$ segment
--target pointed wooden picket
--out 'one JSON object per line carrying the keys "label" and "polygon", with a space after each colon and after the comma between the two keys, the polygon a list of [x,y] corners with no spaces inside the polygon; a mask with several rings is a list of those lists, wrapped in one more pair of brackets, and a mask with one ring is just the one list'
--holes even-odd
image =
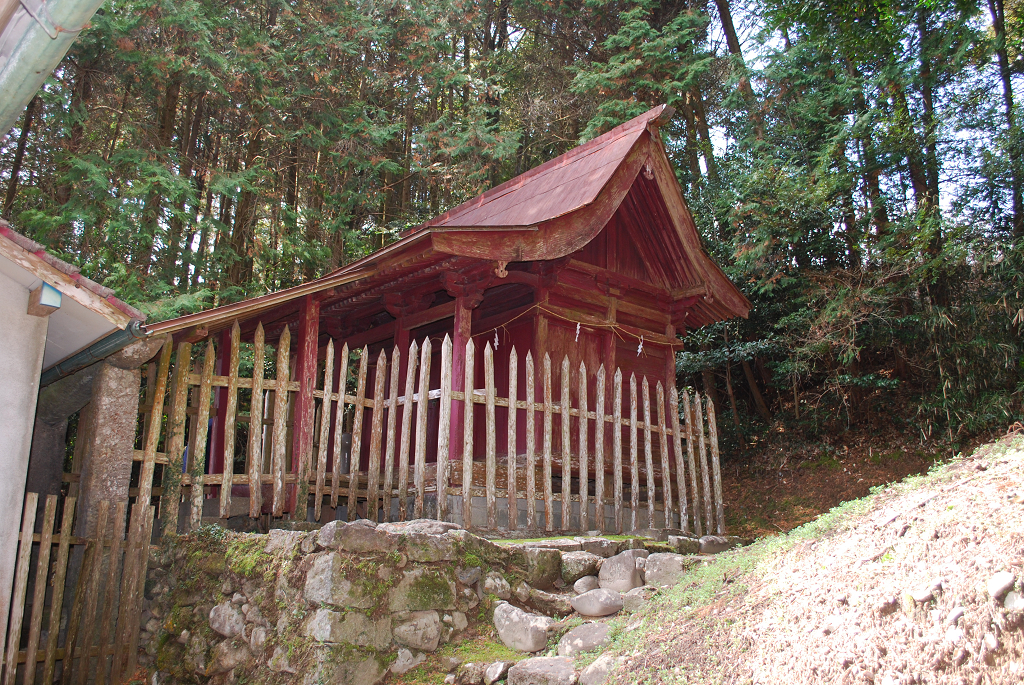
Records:
{"label": "pointed wooden picket", "polygon": [[272,465],[273,489],[272,511],[274,516],[280,517],[284,514],[285,499],[285,461],[287,441],[288,398],[287,383],[290,377],[290,332],[286,326],[282,331],[278,344],[276,363],[275,397],[273,422],[273,442]]}
{"label": "pointed wooden picket", "polygon": [[387,418],[385,460],[383,483],[383,517],[385,521],[391,521],[391,503],[394,484],[397,408],[401,357],[399,348],[397,346],[392,350],[391,361],[389,391],[387,403]]}
{"label": "pointed wooden picket", "polygon": [[386,402],[385,391],[385,386],[387,374],[387,355],[381,348],[375,370],[375,381],[370,433],[370,443],[367,476],[367,508],[366,518],[378,523],[379,489],[381,470],[381,461],[383,420]]}
{"label": "pointed wooden picket", "polygon": [[465,350],[464,400],[462,467],[462,506],[463,528],[468,529],[473,527],[471,493],[473,469],[473,401],[474,385],[475,345],[471,337],[466,341]]}
{"label": "pointed wooden picket", "polygon": [[598,370],[595,391],[595,412],[596,416],[594,449],[595,453],[595,520],[596,528],[602,532],[606,530],[605,507],[605,458],[604,453],[605,443],[604,439],[606,419],[605,412],[605,380],[606,372],[603,363]]}
{"label": "pointed wooden picket", "polygon": [[612,422],[613,456],[613,497],[614,519],[614,532],[619,534],[623,533],[622,516],[623,476],[622,471],[623,465],[622,442],[622,378],[621,369],[617,368],[613,378],[613,418]]}
{"label": "pointed wooden picket", "polygon": [[429,388],[431,365],[431,340],[425,339],[420,351],[419,388],[417,406],[414,481],[415,487],[414,518],[420,518],[424,516],[426,454],[428,408],[429,404]]}
{"label": "pointed wooden picket", "polygon": [[543,364],[543,390],[544,394],[543,415],[543,486],[545,513],[545,531],[552,531],[554,527],[552,480],[552,394],[551,361],[549,353],[545,353]]}
{"label": "pointed wooden picket", "polygon": [[228,374],[227,399],[225,414],[223,452],[223,469],[219,513],[221,519],[227,519],[230,515],[230,509],[234,472],[234,463],[236,432],[236,424],[235,420],[238,403],[240,327],[236,318],[231,330]]}
{"label": "pointed wooden picket", "polygon": [[408,354],[405,388],[403,404],[400,446],[398,467],[399,471],[398,486],[399,508],[399,520],[407,520],[408,512],[408,486],[409,482],[412,427],[412,412],[414,404],[414,395],[416,374],[419,362],[419,346],[415,340],[411,342]]}
{"label": "pointed wooden picket", "polygon": [[589,528],[589,483],[588,460],[588,412],[587,389],[587,373],[585,364],[581,361],[578,373],[578,380],[579,384],[578,399],[579,420],[578,425],[579,443],[578,447],[579,455],[579,475],[580,523],[579,528],[581,532],[586,532]]}
{"label": "pointed wooden picket", "polygon": [[[320,416],[320,425],[316,472],[314,510],[314,520],[320,521],[322,513],[322,502],[326,480],[326,473],[332,411],[333,370],[334,366],[334,340],[329,339],[326,350],[323,395]],[[250,431],[258,430],[259,425],[254,417],[250,423]]]}
{"label": "pointed wooden picket", "polygon": [[439,430],[438,448],[436,466],[437,520],[442,521],[446,520],[448,515],[448,494],[450,458],[450,439],[452,400],[453,346],[451,338],[446,334],[442,343],[441,358]]}
{"label": "pointed wooden picket", "polygon": [[526,411],[526,471],[526,529],[531,530],[536,529],[536,454],[535,397],[535,372],[532,351],[528,350],[525,360],[525,377],[526,389],[525,405]]}
{"label": "pointed wooden picket", "polygon": [[333,458],[331,486],[331,505],[335,510],[338,506],[343,448],[342,440],[346,399],[349,359],[349,349],[347,342],[343,344],[339,357],[340,359],[338,381],[338,397],[335,412],[335,436],[333,448]]}
{"label": "pointed wooden picket", "polygon": [[560,398],[561,456],[561,530],[567,532],[570,528],[570,516],[572,507],[571,496],[572,465],[571,448],[571,430],[570,363],[567,354],[563,359],[560,372],[561,388]]}
{"label": "pointed wooden picket", "polygon": [[497,529],[496,490],[496,424],[494,368],[493,349],[488,341],[484,348],[485,429],[485,484],[487,529],[492,530]]}
{"label": "pointed wooden picket", "polygon": [[510,349],[509,363],[508,386],[508,421],[507,428],[508,434],[507,461],[507,491],[508,529],[513,531],[518,528],[517,461],[517,410],[518,356],[514,346]]}

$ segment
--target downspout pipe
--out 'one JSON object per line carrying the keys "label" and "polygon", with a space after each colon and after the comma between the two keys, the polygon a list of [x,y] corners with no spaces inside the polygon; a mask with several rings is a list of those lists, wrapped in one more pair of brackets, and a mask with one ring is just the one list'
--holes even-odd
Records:
{"label": "downspout pipe", "polygon": [[6,26],[0,27],[0,84],[0,139],[4,137],[16,123],[29,102],[63,58],[72,44],[102,4],[104,0],[22,0],[16,10],[10,14]]}
{"label": "downspout pipe", "polygon": [[148,334],[144,329],[140,320],[133,318],[125,329],[116,331],[98,341],[86,349],[51,367],[42,374],[40,381],[40,388],[45,387],[62,378],[72,374],[105,358],[119,351],[138,339],[146,338]]}

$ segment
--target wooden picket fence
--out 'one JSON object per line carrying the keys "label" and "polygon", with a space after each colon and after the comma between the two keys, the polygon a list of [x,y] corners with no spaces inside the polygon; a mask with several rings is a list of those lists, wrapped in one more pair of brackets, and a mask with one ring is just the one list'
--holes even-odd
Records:
{"label": "wooden picket fence", "polygon": [[26,493],[2,671],[4,685],[60,682],[64,685],[83,685],[87,682],[116,683],[135,671],[139,641],[142,594],[148,567],[154,508],[134,504],[130,522],[127,517],[127,502],[99,502],[95,535],[85,538],[73,535],[77,500],[72,496],[61,500],[54,494],[46,498],[39,532],[35,531],[39,496],[35,493]]}
{"label": "wooden picket fence", "polygon": [[[518,397],[520,360],[514,347],[509,351],[508,397],[496,396],[494,352],[489,342],[483,346],[483,382],[475,379],[475,357],[480,351],[472,339],[466,343],[462,392],[453,383],[453,343],[446,335],[436,356],[434,340],[413,341],[403,359],[399,349],[378,352],[372,374],[369,348],[351,354],[347,344],[329,340],[311,380],[293,378],[290,329],[281,330],[273,357],[267,357],[264,326],[257,325],[247,354],[254,370],[248,378],[240,375],[241,337],[237,321],[230,334],[230,349],[218,350],[212,338],[197,346],[182,341],[174,351],[169,341],[149,367],[143,415],[138,488],[139,501],[159,501],[162,530],[193,529],[212,515],[306,519],[310,494],[314,519],[320,521],[325,507],[345,507],[350,521],[359,513],[382,520],[404,520],[429,516],[457,522],[468,528],[520,530],[625,532],[646,527],[677,527],[700,534],[725,532],[715,408],[698,394],[678,396],[674,383],[610,374],[601,366],[591,378],[584,364],[572,369],[567,356],[562,362],[557,397],[552,386],[552,360],[545,354],[537,369],[531,352],[523,359],[525,397]],[[222,469],[210,468],[210,429],[223,421]],[[475,447],[474,410],[483,404],[484,445]],[[510,459],[498,461],[496,437],[501,430],[508,430]],[[343,426],[351,426],[351,469],[344,468]],[[495,407],[507,407],[507,425],[498,426]],[[226,363],[226,375],[214,375],[219,350]],[[473,500],[486,514],[474,525]],[[235,473],[235,457],[245,454],[245,469]],[[243,446],[235,429],[248,424]],[[266,377],[267,359],[273,359],[274,378]],[[435,399],[440,405],[432,415],[427,404]],[[299,415],[297,404],[316,409]],[[305,441],[295,441],[295,431],[304,431]],[[452,418],[461,409],[462,429]],[[158,466],[163,482],[152,483]],[[216,407],[211,398],[226,389]],[[294,454],[295,444],[305,445],[302,454]],[[237,494],[238,486],[250,486],[245,495]],[[360,470],[360,456],[371,466]],[[591,380],[596,392],[587,399]],[[516,431],[525,422],[524,438]]]}

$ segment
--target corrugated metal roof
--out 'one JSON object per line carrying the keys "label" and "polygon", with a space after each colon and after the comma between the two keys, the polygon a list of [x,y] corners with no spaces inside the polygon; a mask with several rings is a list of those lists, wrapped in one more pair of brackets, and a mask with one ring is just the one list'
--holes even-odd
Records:
{"label": "corrugated metal roof", "polygon": [[414,232],[430,227],[493,227],[530,226],[562,216],[586,206],[594,201],[650,122],[659,119],[666,108],[661,105],[564,154],[496,187],[416,228]]}

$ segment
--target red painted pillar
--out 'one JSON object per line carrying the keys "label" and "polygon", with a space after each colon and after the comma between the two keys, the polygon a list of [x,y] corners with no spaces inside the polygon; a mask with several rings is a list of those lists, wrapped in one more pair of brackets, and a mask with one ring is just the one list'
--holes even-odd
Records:
{"label": "red painted pillar", "polygon": [[[466,359],[465,353],[467,341],[471,339],[471,331],[472,309],[468,297],[460,296],[456,298],[456,305],[454,317],[453,336],[452,378],[453,390],[461,392],[465,390],[464,383],[465,379]],[[459,401],[453,401],[451,417],[451,429],[449,447],[449,459],[456,461],[461,459],[463,443],[464,421],[464,403]]]}
{"label": "red painted pillar", "polygon": [[[288,506],[297,520],[306,520],[306,499],[312,454],[315,406],[313,392],[317,376],[319,319],[320,301],[312,295],[306,295],[301,304],[296,351],[295,379],[301,384],[296,401],[294,415],[291,469],[297,476],[298,488],[289,487]],[[296,500],[297,495],[301,501]]]}

